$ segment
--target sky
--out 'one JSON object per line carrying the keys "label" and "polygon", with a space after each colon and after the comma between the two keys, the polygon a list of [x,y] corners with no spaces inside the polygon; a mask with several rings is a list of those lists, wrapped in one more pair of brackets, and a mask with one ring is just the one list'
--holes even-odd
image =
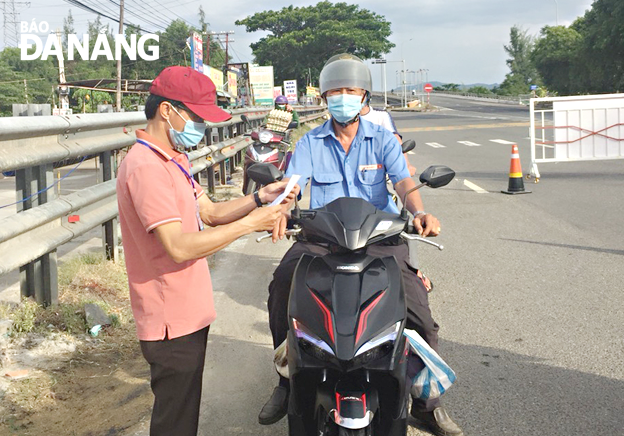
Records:
{"label": "sky", "polygon": [[[403,59],[407,72],[407,81],[433,81],[463,84],[484,83],[488,84],[501,83],[509,71],[505,63],[507,57],[503,46],[509,43],[509,30],[516,24],[536,36],[544,25],[569,25],[591,7],[591,0],[361,0],[357,4],[363,9],[367,9],[385,17],[391,24],[392,34],[389,39],[397,46],[387,55],[387,89],[396,88]],[[210,0],[125,0],[128,20],[149,29],[149,25],[135,15],[147,17],[155,22],[181,17],[198,26],[198,8],[202,5],[212,31],[234,31],[231,53],[235,62],[250,62],[254,59],[249,45],[264,36],[263,32],[246,33],[244,26],[236,26],[234,21],[264,10],[278,10],[289,5],[300,6],[314,5],[318,1],[292,0],[231,0],[226,2]],[[88,21],[97,18],[94,13],[81,10],[62,0],[30,0],[30,7],[18,5],[21,21],[47,21],[51,29],[62,28],[63,19],[71,8],[77,34],[85,33]],[[118,14],[118,0],[80,0],[96,9],[105,10],[111,15]],[[381,66],[370,64],[375,90],[383,90]],[[4,31],[0,36],[0,47],[4,47]],[[109,22],[116,30],[117,24],[105,19],[105,23]]]}

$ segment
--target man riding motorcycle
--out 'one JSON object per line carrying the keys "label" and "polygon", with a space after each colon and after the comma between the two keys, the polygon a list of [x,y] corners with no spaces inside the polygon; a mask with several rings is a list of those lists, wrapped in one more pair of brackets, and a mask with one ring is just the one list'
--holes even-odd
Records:
{"label": "man riding motorcycle", "polygon": [[[319,208],[340,197],[361,197],[382,211],[399,213],[386,188],[386,173],[402,199],[408,191],[416,186],[409,174],[399,143],[392,133],[384,128],[360,119],[360,112],[367,97],[372,91],[372,82],[369,68],[358,58],[347,53],[329,58],[320,75],[320,89],[332,118],[307,134],[299,141],[285,176],[301,175],[296,189],[302,190],[311,179],[310,209]],[[378,245],[368,248],[378,255],[395,256],[401,267],[408,313],[406,327],[417,331],[435,351],[438,347],[438,325],[432,318],[425,287],[409,264],[409,256],[406,244],[394,245]],[[328,251],[325,246],[304,242],[296,242],[286,254],[275,271],[269,290],[268,310],[275,349],[286,339],[288,328],[287,307],[293,273],[302,254],[325,255]],[[454,423],[440,404],[439,399],[424,401],[413,399],[411,414],[437,434],[459,436],[463,435],[462,430]],[[259,414],[259,423],[267,425],[278,421],[288,412],[289,380],[280,376],[279,384]],[[423,236],[440,234],[440,223],[433,215],[425,213],[420,195],[417,190],[410,193],[405,200],[407,208],[414,216],[414,228]],[[423,366],[422,360],[410,354],[408,376],[413,379]],[[273,231],[273,242],[283,237],[288,217],[284,215]]]}

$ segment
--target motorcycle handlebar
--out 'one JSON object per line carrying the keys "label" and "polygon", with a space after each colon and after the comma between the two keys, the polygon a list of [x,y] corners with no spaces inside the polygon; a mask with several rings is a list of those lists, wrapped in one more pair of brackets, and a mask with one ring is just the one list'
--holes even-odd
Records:
{"label": "motorcycle handlebar", "polygon": [[[301,232],[302,229],[298,228],[299,229],[290,229],[286,230],[285,235],[288,236],[292,236],[297,234]],[[260,243],[264,240],[272,237],[272,232],[257,238],[256,242]]]}
{"label": "motorcycle handlebar", "polygon": [[413,240],[425,243],[436,247],[440,250],[444,250],[444,246],[436,243],[423,237],[414,235],[404,232],[403,231],[400,235],[402,239],[409,240]]}

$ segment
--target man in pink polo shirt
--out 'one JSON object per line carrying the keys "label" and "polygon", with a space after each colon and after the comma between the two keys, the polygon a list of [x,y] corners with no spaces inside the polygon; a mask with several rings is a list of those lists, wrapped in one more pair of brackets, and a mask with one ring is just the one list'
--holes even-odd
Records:
{"label": "man in pink polo shirt", "polygon": [[245,197],[221,203],[212,203],[192,177],[189,160],[183,150],[197,145],[207,129],[203,121],[220,122],[227,120],[232,116],[216,106],[216,88],[208,77],[187,67],[172,66],[164,69],[152,83],[146,104],[147,128],[136,132],[137,142],[131,149],[119,168],[117,187],[119,213],[132,307],[142,351],[151,371],[151,385],[155,398],[150,429],[150,436],[195,436],[197,432],[203,370],[209,326],[215,319],[211,281],[206,256],[223,248],[238,238],[256,231],[271,230],[280,213],[280,206],[261,208],[262,204],[274,200],[284,189],[286,183],[275,183]]}

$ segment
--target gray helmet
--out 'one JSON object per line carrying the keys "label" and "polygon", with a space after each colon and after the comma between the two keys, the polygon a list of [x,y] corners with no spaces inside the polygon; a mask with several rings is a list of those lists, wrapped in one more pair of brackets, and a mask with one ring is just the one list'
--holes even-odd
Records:
{"label": "gray helmet", "polygon": [[329,90],[333,89],[355,87],[363,89],[369,93],[372,92],[372,81],[371,74],[369,69],[359,57],[346,53],[332,56],[326,63],[321,71],[319,80],[320,86],[320,92],[322,96]]}

